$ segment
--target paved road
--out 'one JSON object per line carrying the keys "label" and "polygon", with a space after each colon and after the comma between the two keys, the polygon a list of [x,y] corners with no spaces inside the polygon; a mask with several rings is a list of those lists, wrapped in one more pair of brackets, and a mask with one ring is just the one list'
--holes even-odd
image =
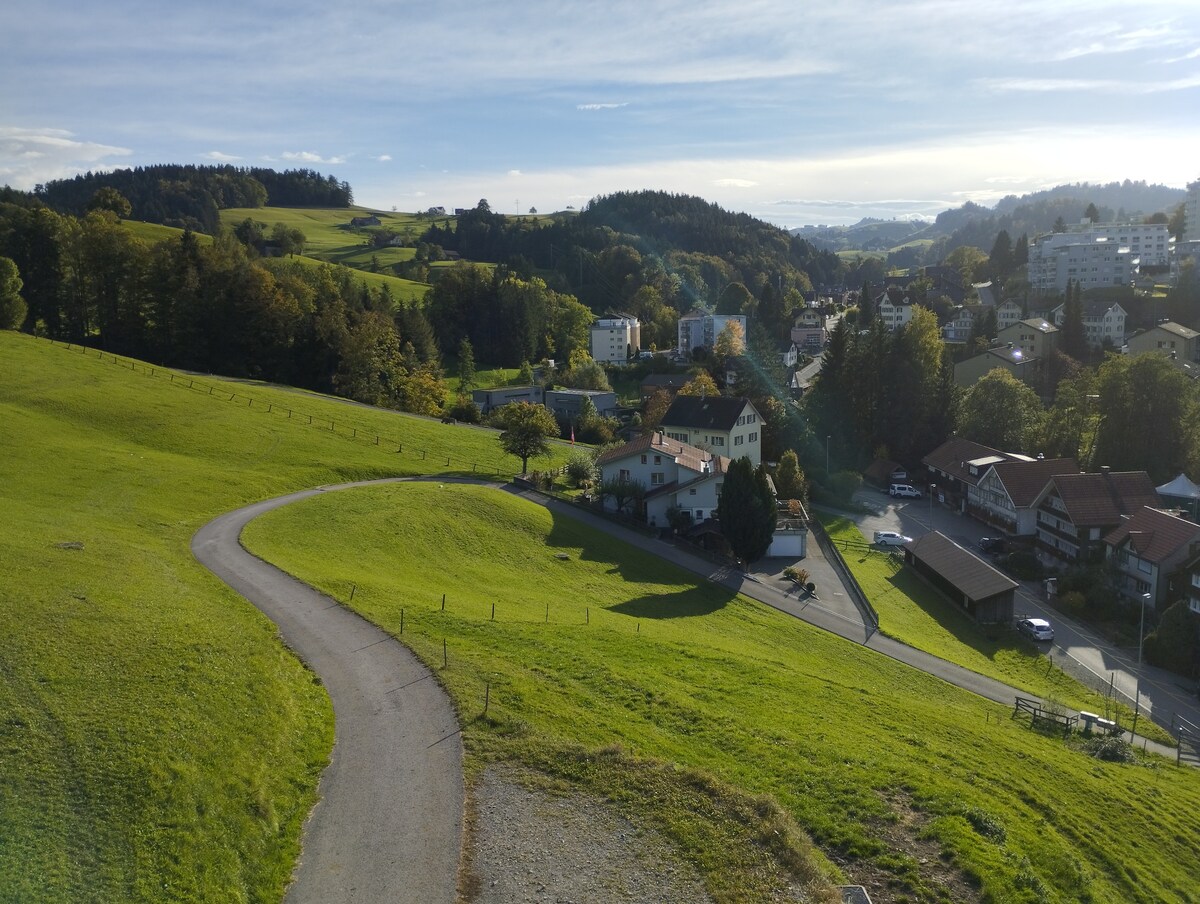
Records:
{"label": "paved road", "polygon": [[[1023,582],[1017,592],[1016,610],[1019,614],[1047,618],[1055,627],[1055,641],[1047,647],[1058,663],[1078,679],[1096,688],[1110,686],[1130,706],[1136,706],[1162,726],[1169,727],[1176,713],[1196,725],[1200,725],[1200,703],[1194,683],[1172,673],[1137,662],[1137,651],[1114,647],[1084,624],[1075,621],[1048,605],[1037,582]],[[981,537],[996,535],[996,530],[936,503],[931,506],[929,498],[896,500],[874,489],[862,489],[854,499],[871,511],[865,515],[851,515],[868,541],[874,530],[894,530],[913,537],[919,537],[933,527],[979,555],[978,542]]]}
{"label": "paved road", "polygon": [[204,526],[193,538],[192,550],[198,560],[264,612],[279,628],[283,639],[321,679],[334,705],[336,738],[332,758],[320,781],[320,800],[305,826],[302,853],[285,899],[288,904],[440,904],[454,903],[463,832],[464,795],[461,739],[451,702],[429,671],[398,641],[341,605],[245,551],[238,542],[243,525],[261,513],[316,494],[361,485],[347,484],[314,489],[268,500],[225,515]]}

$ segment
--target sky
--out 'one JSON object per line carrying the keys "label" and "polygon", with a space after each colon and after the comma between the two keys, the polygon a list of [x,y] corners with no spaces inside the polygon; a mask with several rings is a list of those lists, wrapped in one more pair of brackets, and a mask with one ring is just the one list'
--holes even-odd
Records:
{"label": "sky", "polygon": [[1200,177],[1200,0],[1142,1],[825,0],[475,1],[210,0],[8,0],[0,6],[0,183],[23,189],[78,173],[163,163],[311,168],[351,184],[357,204],[384,210],[469,207],[486,198],[502,214],[579,208],[598,195],[643,188],[690,194],[785,227],[850,224],[864,218],[928,218],[970,200],[982,204],[1064,183],[1139,180],[1181,188]]}

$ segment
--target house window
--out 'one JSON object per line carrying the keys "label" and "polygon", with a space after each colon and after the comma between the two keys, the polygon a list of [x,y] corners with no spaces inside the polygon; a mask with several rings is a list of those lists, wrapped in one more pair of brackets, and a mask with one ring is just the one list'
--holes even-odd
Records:
{"label": "house window", "polygon": [[689,495],[695,496],[697,492],[695,488],[690,488],[689,491]]}
{"label": "house window", "polygon": [[652,472],[651,477],[651,486],[662,486],[665,482],[663,472]]}
{"label": "house window", "polygon": [[744,437],[740,435],[734,437],[734,445],[736,446],[743,445]]}
{"label": "house window", "polygon": [[725,438],[720,436],[715,436],[711,438],[712,445],[717,446],[725,446]]}
{"label": "house window", "polygon": [[644,453],[640,457],[641,464],[647,464],[647,457]]}
{"label": "house window", "polygon": [[656,465],[660,465],[661,463],[661,455],[656,454],[654,457],[654,464]]}
{"label": "house window", "polygon": [[627,481],[631,479],[631,472],[627,469],[620,469],[619,474],[619,479],[623,481]]}

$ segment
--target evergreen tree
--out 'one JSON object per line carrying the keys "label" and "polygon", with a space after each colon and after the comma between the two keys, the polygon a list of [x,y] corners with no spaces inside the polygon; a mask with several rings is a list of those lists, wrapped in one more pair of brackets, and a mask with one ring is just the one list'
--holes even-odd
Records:
{"label": "evergreen tree", "polygon": [[1060,340],[1062,351],[1071,357],[1080,360],[1086,357],[1089,352],[1083,320],[1082,286],[1080,282],[1069,281],[1066,288],[1064,304],[1064,318]]}
{"label": "evergreen tree", "polygon": [[993,277],[1001,284],[1007,278],[1014,268],[1014,254],[1011,239],[1007,230],[1001,230],[997,236],[989,256],[989,263]]}
{"label": "evergreen tree", "polygon": [[473,389],[477,387],[476,371],[473,347],[469,339],[464,337],[459,344],[458,353],[458,367],[459,389],[460,395],[465,396]]}
{"label": "evergreen tree", "polygon": [[864,282],[860,291],[858,310],[858,320],[857,325],[860,330],[869,329],[876,316],[876,306],[871,294],[871,289],[868,282]]}
{"label": "evergreen tree", "polygon": [[770,490],[765,468],[761,466],[756,470],[748,457],[742,457],[730,463],[723,482],[718,503],[717,514],[723,536],[741,566],[745,567],[765,555],[771,544],[776,524],[776,502]]}
{"label": "evergreen tree", "polygon": [[805,476],[799,464],[797,453],[791,449],[787,449],[780,458],[774,479],[779,499],[792,499],[803,500],[807,498],[807,490]]}

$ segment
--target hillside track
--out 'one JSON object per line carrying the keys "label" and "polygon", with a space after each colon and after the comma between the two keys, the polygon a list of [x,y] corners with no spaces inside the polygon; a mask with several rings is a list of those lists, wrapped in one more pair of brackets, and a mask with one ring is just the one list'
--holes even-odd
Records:
{"label": "hillside track", "polygon": [[335,743],[331,760],[320,781],[318,802],[305,825],[300,858],[285,898],[286,904],[409,904],[454,904],[463,839],[464,791],[461,738],[451,700],[430,672],[401,642],[330,598],[247,552],[240,544],[240,532],[250,520],[270,510],[319,494],[364,485],[350,483],[317,488],[266,500],[226,514],[203,526],[192,539],[192,553],[209,570],[256,606],[276,624],[285,643],[317,674],[332,700],[335,718]]}

